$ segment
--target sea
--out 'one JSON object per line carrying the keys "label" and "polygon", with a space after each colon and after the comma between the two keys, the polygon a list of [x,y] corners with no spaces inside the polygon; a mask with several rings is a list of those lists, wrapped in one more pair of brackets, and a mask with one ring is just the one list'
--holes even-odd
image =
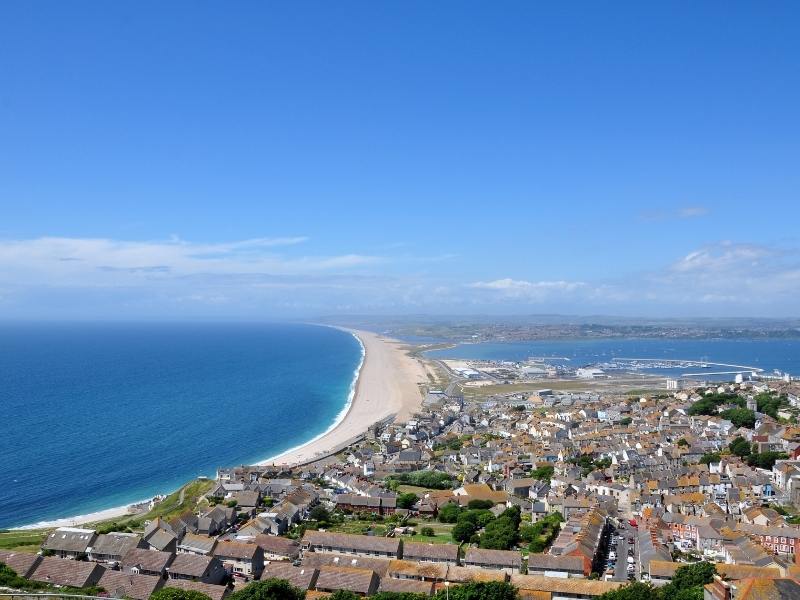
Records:
{"label": "sea", "polygon": [[[628,359],[678,360],[695,363],[695,367],[653,368],[638,369],[643,373],[673,377],[699,373],[702,379],[710,381],[734,380],[734,374],[711,375],[716,372],[748,371],[737,367],[750,367],[763,370],[762,375],[775,375],[775,371],[800,376],[800,338],[750,338],[690,339],[611,338],[605,339],[571,339],[519,342],[484,342],[459,344],[453,347],[426,352],[426,357],[442,359],[464,359],[520,362],[540,358],[545,364],[561,365],[571,368],[590,366]],[[697,369],[697,363],[714,363],[703,369]]]}
{"label": "sea", "polygon": [[213,477],[218,467],[258,462],[300,445],[325,432],[343,416],[351,400],[363,352],[360,342],[348,332],[328,327],[298,324],[164,323],[41,323],[0,325],[0,529],[87,514],[139,501],[178,489],[184,482],[201,475]]}

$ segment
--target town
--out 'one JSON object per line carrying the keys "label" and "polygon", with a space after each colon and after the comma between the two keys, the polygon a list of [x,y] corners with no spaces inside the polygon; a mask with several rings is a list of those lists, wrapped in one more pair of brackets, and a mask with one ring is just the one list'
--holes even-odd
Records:
{"label": "town", "polygon": [[672,385],[645,393],[602,391],[541,390],[465,398],[464,388],[455,380],[443,390],[428,389],[422,409],[405,422],[377,422],[344,450],[306,464],[220,468],[214,479],[198,480],[182,490],[178,503],[167,498],[150,506],[154,519],[124,518],[90,527],[60,527],[46,534],[38,553],[0,550],[0,560],[17,575],[17,586],[62,587],[142,600],[163,589],[194,591],[218,600],[263,581],[283,580],[313,599],[329,595],[421,598],[471,585],[499,582],[514,589],[523,599],[607,598],[636,584],[665,589],[687,579],[681,570],[705,571],[693,590],[709,600],[743,600],[751,598],[797,598],[800,593],[800,452],[800,385],[791,382],[756,380],[698,386]]}

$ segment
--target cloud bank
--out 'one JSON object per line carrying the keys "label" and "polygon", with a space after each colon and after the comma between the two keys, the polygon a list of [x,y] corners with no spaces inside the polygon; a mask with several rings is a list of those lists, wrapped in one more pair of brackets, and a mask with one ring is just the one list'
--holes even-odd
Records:
{"label": "cloud bank", "polygon": [[295,236],[208,243],[191,242],[175,237],[167,240],[129,241],[99,238],[44,237],[25,240],[0,240],[0,318],[87,318],[188,317],[257,318],[353,312],[487,312],[491,313],[558,312],[606,312],[635,315],[795,315],[800,289],[800,253],[795,249],[726,241],[699,247],[659,269],[620,277],[571,280],[512,277],[499,271],[496,277],[466,282],[449,273],[454,254],[415,257],[406,253],[394,257],[355,253],[322,255],[306,252],[308,238]]}

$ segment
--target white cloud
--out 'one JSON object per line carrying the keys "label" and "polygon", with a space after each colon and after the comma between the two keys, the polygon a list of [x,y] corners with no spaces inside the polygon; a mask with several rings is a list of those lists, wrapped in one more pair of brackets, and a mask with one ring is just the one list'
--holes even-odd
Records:
{"label": "white cloud", "polygon": [[470,288],[497,292],[508,298],[536,300],[541,301],[554,296],[568,294],[587,289],[587,284],[580,282],[558,281],[528,281],[505,278],[485,282],[481,281],[468,284]]}
{"label": "white cloud", "polygon": [[644,212],[640,215],[641,220],[648,222],[657,222],[673,220],[682,220],[700,218],[710,214],[710,209],[700,205],[695,205],[666,209],[657,209]]}
{"label": "white cloud", "polygon": [[378,257],[355,254],[290,257],[277,253],[279,248],[298,245],[306,241],[305,237],[262,238],[220,243],[193,243],[175,237],[165,241],[126,241],[98,238],[41,237],[36,239],[0,241],[0,279],[18,284],[37,283],[52,285],[135,284],[139,281],[197,275],[259,274],[264,275],[294,275],[320,273],[349,269],[378,262]]}

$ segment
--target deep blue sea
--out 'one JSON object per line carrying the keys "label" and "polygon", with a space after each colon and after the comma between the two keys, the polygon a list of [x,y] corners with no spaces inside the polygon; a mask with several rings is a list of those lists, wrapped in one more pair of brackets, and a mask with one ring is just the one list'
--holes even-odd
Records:
{"label": "deep blue sea", "polygon": [[[455,347],[426,353],[430,358],[443,358],[522,361],[532,357],[565,357],[570,361],[546,360],[551,363],[577,367],[612,361],[616,358],[640,358],[706,361],[762,368],[770,375],[774,369],[800,376],[800,339],[677,339],[673,340],[653,339],[601,339],[591,340],[568,340],[519,342],[491,342],[459,345]],[[645,372],[667,376],[681,376],[687,369],[646,369]],[[710,380],[734,379],[732,375],[717,377],[709,376]],[[711,372],[730,370],[725,368],[712,366]]]}
{"label": "deep blue sea", "polygon": [[3,425],[0,429],[0,529],[104,510],[171,491],[198,475],[214,476],[215,468],[263,460],[310,440],[331,426],[346,405],[356,369],[361,361],[361,344],[350,334],[336,329],[307,325],[250,324],[0,324],[0,407]]}

